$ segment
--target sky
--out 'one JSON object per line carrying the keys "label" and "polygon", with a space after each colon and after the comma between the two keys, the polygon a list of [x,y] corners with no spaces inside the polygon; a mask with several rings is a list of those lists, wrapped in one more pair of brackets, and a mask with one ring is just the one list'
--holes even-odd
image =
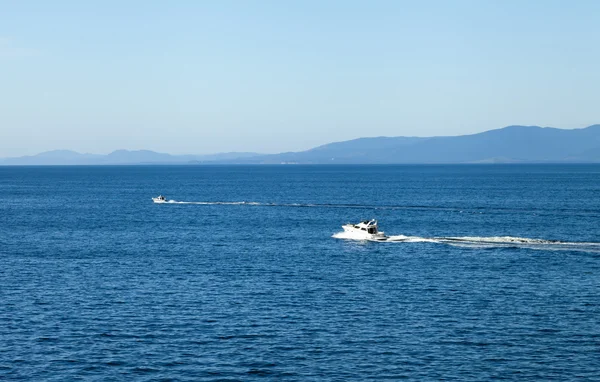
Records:
{"label": "sky", "polygon": [[600,1],[514,0],[431,1],[373,0],[316,0],[122,1],[0,0],[0,157],[30,155],[48,150],[65,149],[93,153],[108,153],[117,149],[146,149],[175,154],[202,154],[236,151],[270,153],[304,150],[321,144],[369,136],[422,136],[471,134],[515,124],[580,128],[600,122]]}

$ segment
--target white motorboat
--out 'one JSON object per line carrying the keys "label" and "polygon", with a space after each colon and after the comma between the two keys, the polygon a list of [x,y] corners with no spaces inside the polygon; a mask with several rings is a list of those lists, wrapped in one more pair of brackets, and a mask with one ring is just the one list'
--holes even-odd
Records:
{"label": "white motorboat", "polygon": [[166,197],[162,195],[157,196],[159,197],[152,198],[153,202],[156,203],[166,203],[167,201]]}
{"label": "white motorboat", "polygon": [[389,238],[383,232],[378,230],[378,225],[377,220],[373,219],[369,221],[363,221],[357,224],[347,224],[342,226],[345,232],[350,234],[355,237],[366,240],[380,241],[384,241]]}

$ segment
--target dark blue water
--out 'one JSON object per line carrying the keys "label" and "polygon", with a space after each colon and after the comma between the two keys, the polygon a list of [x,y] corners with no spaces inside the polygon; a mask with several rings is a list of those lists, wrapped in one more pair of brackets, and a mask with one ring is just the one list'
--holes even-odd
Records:
{"label": "dark blue water", "polygon": [[[0,167],[0,379],[37,381],[272,380],[338,381],[378,379],[441,380],[489,380],[495,378],[526,380],[600,380],[600,166],[539,166],[443,166],[85,167]],[[429,242],[372,243],[331,238],[343,223],[376,217],[387,234],[422,238],[461,237],[459,243]],[[252,202],[257,204],[153,204],[150,198],[159,194],[185,202]],[[524,239],[516,242],[502,239],[507,236]],[[528,239],[544,239],[536,245]]]}

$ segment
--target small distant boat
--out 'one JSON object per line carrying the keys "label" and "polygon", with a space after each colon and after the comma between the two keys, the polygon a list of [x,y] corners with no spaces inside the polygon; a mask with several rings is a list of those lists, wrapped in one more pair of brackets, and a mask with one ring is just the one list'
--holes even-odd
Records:
{"label": "small distant boat", "polygon": [[378,224],[376,219],[369,220],[363,221],[357,224],[347,224],[342,226],[345,232],[351,233],[352,235],[362,239],[368,240],[379,241],[384,241],[388,239],[388,236],[385,235],[383,231],[378,231]]}
{"label": "small distant boat", "polygon": [[162,195],[160,195],[157,197],[152,198],[153,202],[156,203],[166,203],[167,201],[166,197]]}

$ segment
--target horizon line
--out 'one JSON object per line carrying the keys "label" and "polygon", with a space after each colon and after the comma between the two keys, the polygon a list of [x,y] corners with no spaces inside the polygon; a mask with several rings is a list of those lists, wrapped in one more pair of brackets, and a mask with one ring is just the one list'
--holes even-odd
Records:
{"label": "horizon line", "polygon": [[42,151],[35,154],[31,154],[18,156],[0,157],[0,160],[24,158],[27,157],[33,157],[47,153],[64,152],[74,153],[80,155],[107,156],[119,152],[150,152],[156,154],[161,154],[173,156],[207,156],[231,154],[252,154],[257,156],[268,155],[273,155],[296,152],[301,152],[336,143],[347,142],[363,139],[392,138],[419,138],[423,139],[445,137],[454,137],[471,136],[493,131],[514,127],[531,128],[550,129],[570,131],[575,130],[584,130],[593,127],[600,126],[600,124],[592,124],[584,127],[574,128],[560,128],[549,126],[527,125],[517,125],[513,124],[498,128],[481,131],[476,133],[456,135],[414,136],[403,135],[395,136],[382,136],[360,137],[339,141],[332,141],[303,150],[297,151],[280,151],[271,153],[247,151],[223,151],[201,154],[188,153],[182,154],[174,154],[162,151],[156,151],[152,149],[127,149],[125,148],[115,149],[107,153],[101,153],[81,152],[74,149],[61,148]]}

